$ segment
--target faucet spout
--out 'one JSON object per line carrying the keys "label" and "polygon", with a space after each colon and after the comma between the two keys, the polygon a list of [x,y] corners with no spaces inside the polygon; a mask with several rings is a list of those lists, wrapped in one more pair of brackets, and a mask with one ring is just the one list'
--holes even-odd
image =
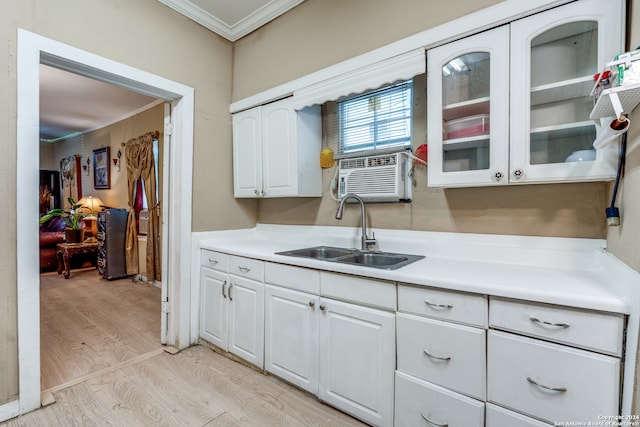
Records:
{"label": "faucet spout", "polygon": [[340,200],[338,208],[335,217],[336,219],[341,220],[343,215],[344,205],[348,199],[353,199],[360,203],[361,209],[361,213],[362,217],[361,222],[362,229],[361,234],[361,250],[369,250],[369,248],[375,246],[377,242],[375,238],[375,234],[374,233],[370,239],[367,235],[366,218],[366,208],[365,203],[361,197],[357,195],[352,193],[348,193]]}

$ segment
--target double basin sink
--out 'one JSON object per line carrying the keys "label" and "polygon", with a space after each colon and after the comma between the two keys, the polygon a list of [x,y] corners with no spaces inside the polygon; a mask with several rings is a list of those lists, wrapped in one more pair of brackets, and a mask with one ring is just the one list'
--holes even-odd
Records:
{"label": "double basin sink", "polygon": [[425,256],[374,251],[367,251],[327,246],[317,246],[313,247],[275,253],[279,255],[308,258],[338,263],[363,266],[381,269],[393,270],[404,266],[424,258]]}

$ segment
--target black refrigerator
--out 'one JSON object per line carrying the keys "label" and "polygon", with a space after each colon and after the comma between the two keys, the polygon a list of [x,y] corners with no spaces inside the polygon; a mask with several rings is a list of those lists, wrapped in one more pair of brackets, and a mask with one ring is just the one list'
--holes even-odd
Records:
{"label": "black refrigerator", "polygon": [[99,212],[97,225],[98,229],[97,238],[99,247],[97,264],[99,273],[105,278],[110,280],[127,276],[126,269],[125,255],[126,233],[128,214],[126,209],[110,208]]}

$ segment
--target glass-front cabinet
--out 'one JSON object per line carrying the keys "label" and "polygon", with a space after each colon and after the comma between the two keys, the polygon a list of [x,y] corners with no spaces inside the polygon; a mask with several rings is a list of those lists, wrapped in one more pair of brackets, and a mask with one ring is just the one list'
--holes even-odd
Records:
{"label": "glass-front cabinet", "polygon": [[567,182],[612,179],[615,175],[616,143],[596,151],[592,146],[600,127],[588,117],[594,105],[590,94],[594,84],[593,77],[605,63],[623,49],[623,2],[619,0],[608,2],[583,0],[515,21],[507,25],[432,49],[427,52],[428,80],[428,100],[429,186],[476,186],[515,183]]}
{"label": "glass-front cabinet", "polygon": [[507,25],[427,51],[428,80],[427,97],[428,106],[429,184],[445,186],[472,183],[476,185],[488,185],[498,182],[495,177],[508,161],[509,71],[509,29]]}

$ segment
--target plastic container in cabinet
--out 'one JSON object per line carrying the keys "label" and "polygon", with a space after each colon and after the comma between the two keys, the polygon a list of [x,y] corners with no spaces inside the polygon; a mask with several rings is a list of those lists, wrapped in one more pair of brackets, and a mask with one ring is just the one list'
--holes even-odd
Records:
{"label": "plastic container in cabinet", "polygon": [[444,124],[444,140],[476,136],[489,134],[490,127],[489,122],[489,114],[480,114],[447,121]]}

